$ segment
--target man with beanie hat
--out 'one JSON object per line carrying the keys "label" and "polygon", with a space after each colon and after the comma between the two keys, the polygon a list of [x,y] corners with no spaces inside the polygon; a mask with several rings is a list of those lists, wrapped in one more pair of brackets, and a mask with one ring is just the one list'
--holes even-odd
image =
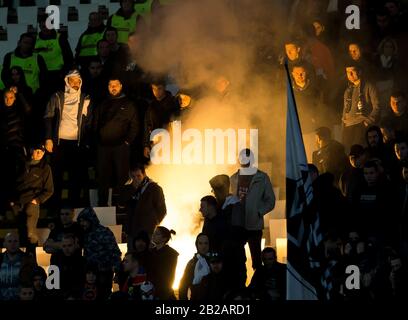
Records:
{"label": "man with beanie hat", "polygon": [[38,240],[36,229],[40,211],[40,205],[49,199],[53,193],[53,182],[51,169],[44,159],[45,149],[43,145],[37,145],[32,148],[31,158],[27,161],[23,171],[16,181],[16,193],[10,203],[14,213],[19,219],[26,220],[19,223],[19,232],[23,245],[28,245],[28,241],[32,244],[36,244]]}
{"label": "man with beanie hat", "polygon": [[112,184],[112,178],[115,178],[115,186],[119,187],[124,185],[128,179],[129,175],[130,161],[130,148],[140,130],[140,124],[136,107],[132,101],[123,94],[121,81],[118,76],[112,76],[109,82],[108,87],[110,96],[97,109],[93,125],[96,132],[97,146],[97,169],[99,186],[98,191],[98,198],[99,206],[107,206],[109,188]]}
{"label": "man with beanie hat", "polygon": [[53,154],[52,162],[54,174],[55,188],[54,208],[58,213],[61,206],[61,196],[64,171],[68,171],[69,180],[68,193],[68,197],[70,205],[77,207],[81,205],[80,200],[81,189],[85,187],[87,172],[85,139],[88,120],[90,100],[81,90],[82,84],[81,76],[77,70],[72,70],[65,76],[65,90],[56,92],[50,99],[47,105],[44,117],[46,133],[45,139],[45,147],[48,152]]}

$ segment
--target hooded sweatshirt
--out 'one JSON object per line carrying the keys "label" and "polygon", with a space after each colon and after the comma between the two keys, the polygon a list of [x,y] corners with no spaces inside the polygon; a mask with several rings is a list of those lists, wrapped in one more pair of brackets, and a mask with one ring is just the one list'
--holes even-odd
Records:
{"label": "hooded sweatshirt", "polygon": [[[78,134],[78,124],[77,117],[81,94],[82,78],[80,83],[79,90],[75,90],[74,88],[70,86],[68,81],[70,77],[77,77],[81,78],[79,73],[76,69],[67,74],[65,78],[64,104],[59,130],[59,136],[61,139],[72,140],[77,140]],[[87,113],[86,112],[87,108],[83,108],[83,112]]]}
{"label": "hooded sweatshirt", "polygon": [[101,225],[95,211],[89,207],[82,210],[79,214],[77,220],[79,221],[83,219],[90,222],[90,228],[85,232],[84,241],[84,255],[86,262],[97,266],[100,271],[106,271],[114,269],[118,272],[121,261],[121,252],[116,242],[114,235],[110,229]]}

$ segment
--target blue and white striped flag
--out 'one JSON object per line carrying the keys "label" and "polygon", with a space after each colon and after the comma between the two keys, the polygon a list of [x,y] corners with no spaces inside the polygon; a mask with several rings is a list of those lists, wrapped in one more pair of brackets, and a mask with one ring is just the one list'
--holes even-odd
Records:
{"label": "blue and white striped flag", "polygon": [[317,300],[319,295],[319,291],[318,287],[321,283],[319,275],[320,267],[319,259],[320,245],[322,241],[322,235],[320,231],[319,214],[314,208],[313,201],[313,191],[311,178],[309,172],[303,139],[291,81],[287,64],[285,64],[288,79],[287,83],[287,110],[286,145],[286,208],[288,245],[287,250],[287,300]]}

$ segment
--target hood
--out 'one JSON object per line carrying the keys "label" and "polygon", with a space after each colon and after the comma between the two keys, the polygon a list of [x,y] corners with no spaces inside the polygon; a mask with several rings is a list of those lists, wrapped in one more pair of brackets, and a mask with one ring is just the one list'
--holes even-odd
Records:
{"label": "hood", "polygon": [[81,218],[82,219],[89,221],[91,224],[91,228],[100,225],[100,222],[96,214],[96,213],[92,207],[88,207],[84,209],[78,214],[77,220],[78,222]]}
{"label": "hood", "polygon": [[[83,83],[82,78],[78,70],[73,70],[69,71],[67,75],[66,75],[64,79],[65,81],[65,92],[68,93],[76,93],[81,91],[81,88]],[[73,76],[78,77],[81,79],[80,87],[78,91],[73,90],[68,83],[68,79],[71,77],[75,77]]]}

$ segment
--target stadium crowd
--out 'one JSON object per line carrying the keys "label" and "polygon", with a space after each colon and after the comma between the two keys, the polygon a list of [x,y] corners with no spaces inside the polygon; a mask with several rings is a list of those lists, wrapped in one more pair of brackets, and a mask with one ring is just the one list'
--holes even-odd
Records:
{"label": "stadium crowd", "polygon": [[[26,33],[21,35],[16,48],[4,56],[1,75],[2,87],[0,106],[0,146],[1,150],[0,223],[6,222],[8,210],[16,217],[19,233],[9,232],[4,239],[4,251],[0,256],[0,300],[153,300],[157,299],[226,300],[247,299],[286,300],[286,266],[278,262],[275,250],[271,247],[261,248],[263,217],[275,207],[275,197],[269,176],[260,170],[252,175],[217,175],[208,182],[215,195],[204,195],[199,204],[204,223],[195,243],[197,251],[186,267],[177,293],[172,288],[179,253],[168,244],[175,232],[160,225],[166,214],[166,203],[160,183],[150,179],[146,174],[152,143],[150,133],[157,128],[167,128],[172,120],[181,118],[192,108],[202,91],[180,92],[174,95],[166,89],[168,75],[147,73],[137,63],[144,40],[155,32],[156,22],[167,12],[159,0],[147,1],[151,6],[146,14],[134,0],[121,0],[119,10],[104,23],[99,12],[90,13],[88,28],[81,34],[73,55],[66,34],[47,29],[44,17],[40,17],[38,34]],[[321,230],[324,236],[318,270],[314,278],[321,300],[369,300],[406,297],[408,292],[408,111],[407,85],[404,74],[408,67],[407,41],[408,21],[406,8],[398,0],[390,1],[360,1],[363,32],[347,33],[341,23],[345,6],[354,1],[339,1],[338,11],[326,10],[330,1],[313,1],[297,2],[290,14],[303,17],[304,24],[295,26],[282,45],[272,53],[273,82],[285,84],[284,60],[288,62],[303,134],[314,138],[317,144],[308,168],[313,182],[314,198],[312,204],[320,214]],[[51,233],[42,248],[51,255],[51,264],[60,267],[61,290],[46,290],[46,273],[36,262],[35,248],[38,244],[37,223],[43,206],[49,211]],[[89,190],[95,181],[98,191],[98,206],[108,206],[109,188],[113,189],[112,200],[124,229],[128,250],[123,260],[113,233],[100,223],[94,209],[90,207]],[[361,290],[348,290],[345,285],[347,265],[357,265],[361,273]],[[231,79],[221,75],[215,82],[213,95],[221,99],[227,96]],[[245,244],[250,248],[254,274],[247,287]],[[240,166],[246,167],[253,151],[244,148],[240,155]],[[342,127],[342,137],[335,141],[335,127]],[[74,208],[84,208],[74,222]],[[112,292],[112,283],[118,283],[119,291]],[[95,168],[95,179],[89,176],[90,168]],[[68,189],[68,199],[63,199],[63,189]]]}

